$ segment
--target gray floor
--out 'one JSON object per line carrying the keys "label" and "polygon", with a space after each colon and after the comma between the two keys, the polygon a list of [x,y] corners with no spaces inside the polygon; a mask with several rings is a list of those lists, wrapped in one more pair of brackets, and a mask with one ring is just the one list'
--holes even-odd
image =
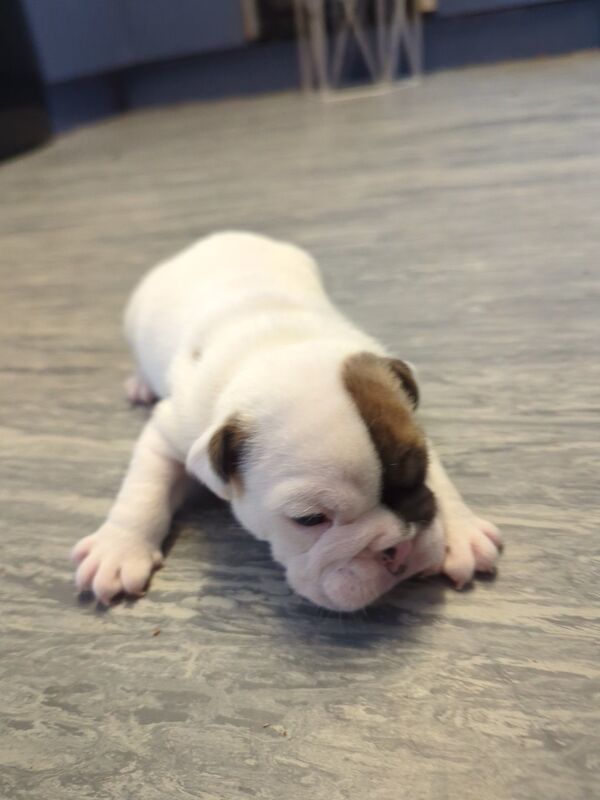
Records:
{"label": "gray floor", "polygon": [[[1,345],[2,649],[0,795],[11,800],[106,798],[396,799],[584,800],[598,795],[600,736],[598,651],[600,298],[600,55],[590,55],[442,74],[382,98],[322,105],[292,96],[151,111],[85,129],[0,169]],[[409,584],[366,614],[344,619],[312,608],[290,593],[264,547],[239,530],[220,503],[202,496],[177,523],[178,539],[145,600],[102,611],[75,596],[66,555],[71,543],[100,524],[119,482],[144,411],[128,409],[120,388],[130,366],[118,321],[128,290],[147,267],[206,231],[233,226],[269,232],[311,247],[321,261],[333,295],[344,309],[421,368],[426,423],[470,503],[501,525],[509,541],[498,578],[457,594],[441,580]]]}

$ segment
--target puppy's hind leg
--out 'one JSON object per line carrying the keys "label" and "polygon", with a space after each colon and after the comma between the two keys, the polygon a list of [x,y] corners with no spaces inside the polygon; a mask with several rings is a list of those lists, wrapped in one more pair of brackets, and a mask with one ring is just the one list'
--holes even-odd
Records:
{"label": "puppy's hind leg", "polygon": [[152,405],[158,398],[139,370],[136,370],[125,382],[124,386],[127,399],[132,405]]}

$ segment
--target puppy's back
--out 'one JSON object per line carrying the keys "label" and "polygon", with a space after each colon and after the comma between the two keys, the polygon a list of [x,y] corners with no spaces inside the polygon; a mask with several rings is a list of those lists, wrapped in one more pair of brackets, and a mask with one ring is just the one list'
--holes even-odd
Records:
{"label": "puppy's back", "polygon": [[290,298],[296,304],[304,302],[308,305],[327,303],[316,263],[309,254],[294,245],[251,233],[230,231],[213,234],[198,241],[172,258],[159,264],[144,276],[133,293],[125,312],[125,334],[143,374],[159,395],[164,395],[166,374],[175,354],[192,329],[198,329],[235,312],[242,306],[258,305],[269,299],[274,303]]}

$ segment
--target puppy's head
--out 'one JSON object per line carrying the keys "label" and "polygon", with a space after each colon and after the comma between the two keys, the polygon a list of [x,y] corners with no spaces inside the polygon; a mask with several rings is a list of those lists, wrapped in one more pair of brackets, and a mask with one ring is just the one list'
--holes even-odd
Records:
{"label": "puppy's head", "polygon": [[412,371],[405,363],[367,353],[340,356],[339,352],[306,353],[300,347],[292,360],[287,350],[284,363],[277,363],[277,356],[262,360],[243,377],[234,394],[245,399],[243,406],[230,413],[195,444],[188,458],[188,469],[220,496],[230,500],[238,520],[258,538],[269,540],[274,558],[284,566],[292,589],[320,606],[347,612],[366,606],[406,577],[437,565],[442,557],[442,538],[433,495],[425,483],[427,468],[426,440],[414,417],[419,392]]}

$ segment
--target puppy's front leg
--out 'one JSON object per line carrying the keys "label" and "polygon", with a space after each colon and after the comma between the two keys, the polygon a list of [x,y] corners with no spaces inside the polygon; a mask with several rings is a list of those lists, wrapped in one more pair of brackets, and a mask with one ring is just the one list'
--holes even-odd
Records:
{"label": "puppy's front leg", "polygon": [[436,498],[446,537],[446,552],[441,571],[453,580],[459,589],[472,580],[476,572],[494,572],[502,542],[502,537],[495,525],[478,517],[470,510],[449,478],[436,452],[430,445],[429,454],[428,483]]}
{"label": "puppy's front leg", "polygon": [[99,600],[106,604],[121,592],[138,596],[144,589],[152,573],[162,562],[161,544],[169,529],[172,515],[183,499],[187,480],[183,465],[176,459],[172,450],[151,419],[146,425],[136,444],[127,474],[107,520],[97,532],[79,541],[72,551],[72,560],[79,565],[76,574],[76,585],[80,591],[91,589]]}

